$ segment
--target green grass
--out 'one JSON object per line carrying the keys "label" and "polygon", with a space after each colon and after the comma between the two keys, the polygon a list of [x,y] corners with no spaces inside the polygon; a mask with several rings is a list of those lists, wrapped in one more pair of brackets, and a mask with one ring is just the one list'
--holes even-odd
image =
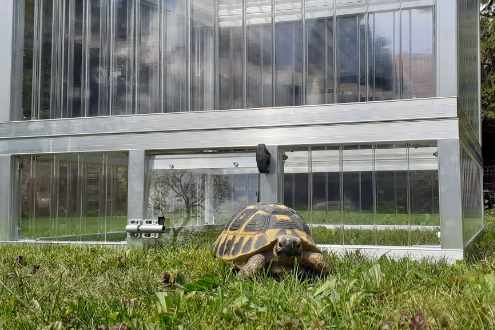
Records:
{"label": "green grass", "polygon": [[[0,246],[0,329],[72,328],[94,329],[100,326],[110,327],[123,324],[132,329],[329,329],[491,329],[495,327],[495,218],[491,215],[486,231],[473,248],[469,259],[455,264],[417,262],[409,260],[394,261],[384,258],[372,262],[356,254],[340,257],[328,255],[326,259],[332,270],[328,278],[303,278],[294,271],[279,281],[263,274],[255,280],[239,280],[228,266],[212,257],[209,248],[215,234],[203,233],[184,240],[179,245],[143,250],[128,250],[123,248],[59,246],[8,245]],[[165,287],[161,281],[164,270],[170,274],[176,284]]]}
{"label": "green grass", "polygon": [[[127,223],[127,216],[99,217],[59,217],[55,219],[48,217],[38,217],[34,219],[22,218],[20,222],[20,230],[21,238],[28,239],[62,240],[69,241],[120,241],[125,240],[124,228]],[[437,214],[416,214],[412,215],[391,213],[378,213],[374,215],[370,212],[346,212],[343,218],[338,211],[329,211],[313,210],[311,214],[305,210],[298,211],[307,223],[320,224],[341,224],[344,218],[347,225],[368,225],[372,224],[383,225],[439,225],[439,218]],[[195,225],[197,221],[195,215],[189,221],[184,218],[182,213],[171,214],[171,221],[168,225],[178,226]],[[365,238],[373,235],[362,233],[359,238],[349,240],[353,244],[371,244],[376,238]],[[227,223],[230,219],[226,217],[218,217],[217,224]],[[417,242],[415,238],[406,238],[406,241]],[[339,242],[338,237],[337,240],[329,239],[329,243]],[[357,236],[353,234],[349,237]]]}
{"label": "green grass", "polygon": [[[20,234],[22,239],[40,239],[76,241],[102,241],[106,239],[108,241],[120,241],[125,240],[125,227],[127,223],[127,216],[102,217],[59,217],[55,219],[48,217],[38,217],[34,219],[22,218],[20,222]],[[105,238],[105,231],[107,234]]]}

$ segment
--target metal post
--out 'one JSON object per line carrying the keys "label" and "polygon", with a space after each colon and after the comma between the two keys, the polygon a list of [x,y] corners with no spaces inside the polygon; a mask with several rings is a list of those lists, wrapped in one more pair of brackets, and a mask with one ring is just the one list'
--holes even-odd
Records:
{"label": "metal post", "polygon": [[[0,8],[0,15],[2,19],[0,22],[0,42],[2,45],[0,52],[0,98],[0,103],[2,106],[0,109],[0,122],[10,121],[11,112],[10,106],[11,94],[11,79],[12,57],[13,53],[12,48],[14,8],[14,0],[8,0],[4,2]],[[14,80],[16,77],[12,77]]]}
{"label": "metal post", "polygon": [[463,232],[462,209],[462,194],[460,160],[460,147],[459,140],[455,139],[438,140],[439,169],[438,171],[439,179],[439,203],[441,226],[441,246],[445,249],[463,249]]}
{"label": "metal post", "polygon": [[0,241],[16,240],[15,234],[14,215],[15,210],[14,206],[13,181],[16,176],[13,165],[13,157],[9,155],[0,155]]}
{"label": "metal post", "polygon": [[283,177],[284,169],[282,155],[278,146],[266,146],[271,155],[269,170],[269,174],[260,174],[260,202],[275,203],[279,203],[283,202]]}
{"label": "metal post", "polygon": [[144,219],[145,215],[144,205],[145,187],[145,150],[129,150],[128,171],[128,219]]}

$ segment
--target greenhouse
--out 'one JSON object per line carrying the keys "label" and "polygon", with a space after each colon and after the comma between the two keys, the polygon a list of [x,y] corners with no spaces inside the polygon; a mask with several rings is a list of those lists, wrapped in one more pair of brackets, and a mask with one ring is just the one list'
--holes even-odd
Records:
{"label": "greenhouse", "polygon": [[[120,244],[133,240],[153,240],[165,235],[136,235],[126,232],[126,224],[161,221],[166,228],[185,228],[197,232],[220,229],[242,208],[257,201],[285,203],[304,218],[318,244],[325,250],[342,252],[359,250],[368,254],[462,259],[466,248],[483,229],[482,175],[479,78],[478,1],[456,0],[7,0],[2,8],[0,72],[4,72],[0,86],[0,202],[0,238],[1,242]],[[260,174],[256,159],[257,146],[265,144],[270,155],[270,170]]]}

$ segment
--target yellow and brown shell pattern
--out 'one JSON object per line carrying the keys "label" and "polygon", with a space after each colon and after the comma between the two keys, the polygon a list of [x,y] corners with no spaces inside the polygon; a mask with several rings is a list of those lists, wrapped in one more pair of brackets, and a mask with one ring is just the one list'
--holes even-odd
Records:
{"label": "yellow and brown shell pattern", "polygon": [[320,252],[310,234],[309,228],[295,210],[281,204],[257,204],[246,207],[234,216],[214,243],[214,252],[217,257],[227,261],[241,261],[255,254],[266,251],[271,250],[278,237],[289,234],[300,238],[303,243],[303,249],[307,251]]}

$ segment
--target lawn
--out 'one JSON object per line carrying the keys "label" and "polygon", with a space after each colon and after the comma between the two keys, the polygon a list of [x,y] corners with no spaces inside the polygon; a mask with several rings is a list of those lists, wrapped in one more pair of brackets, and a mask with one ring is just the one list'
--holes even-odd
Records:
{"label": "lawn", "polygon": [[11,245],[0,246],[0,328],[9,329],[60,328],[125,328],[140,329],[151,328],[198,329],[350,329],[468,329],[495,329],[495,217],[489,215],[487,229],[474,248],[468,260],[454,264],[418,262],[408,260],[394,261],[384,258],[377,261],[370,261],[356,254],[343,257],[328,255],[326,259],[332,270],[328,277],[318,279],[301,277],[295,270],[279,281],[263,274],[255,280],[239,280],[228,266],[213,258],[209,249],[214,235],[201,235],[173,246],[144,250],[128,250],[124,248],[95,247]]}

